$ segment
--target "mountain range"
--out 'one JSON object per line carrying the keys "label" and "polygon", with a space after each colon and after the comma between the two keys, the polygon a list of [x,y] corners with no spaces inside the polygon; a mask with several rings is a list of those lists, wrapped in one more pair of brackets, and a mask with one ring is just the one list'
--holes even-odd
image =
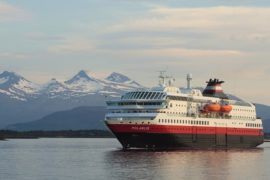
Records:
{"label": "mountain range", "polygon": [[105,98],[111,98],[118,97],[122,94],[133,89],[141,88],[142,86],[128,77],[122,74],[114,72],[104,79],[98,79],[93,77],[83,70],[74,75],[71,79],[61,82],[53,78],[48,82],[44,84],[37,84],[28,80],[17,73],[5,71],[0,74],[0,128],[5,128],[8,124],[21,123],[41,118],[51,113],[74,108],[80,106],[105,106]]}
{"label": "mountain range", "polygon": [[45,96],[50,99],[57,98],[68,99],[73,97],[84,96],[90,94],[97,94],[111,96],[118,96],[124,92],[132,89],[142,87],[138,82],[133,81],[126,76],[122,74],[114,72],[104,79],[97,79],[90,76],[86,71],[82,70],[70,79],[63,82],[60,82],[53,78],[48,82],[42,85],[36,84],[13,72],[4,71],[4,72],[0,74],[0,94],[5,95],[11,98],[21,101],[27,101]]}

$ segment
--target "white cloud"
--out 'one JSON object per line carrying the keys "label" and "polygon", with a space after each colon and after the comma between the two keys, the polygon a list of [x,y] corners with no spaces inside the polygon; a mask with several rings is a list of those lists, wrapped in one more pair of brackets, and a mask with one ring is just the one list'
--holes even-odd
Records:
{"label": "white cloud", "polygon": [[[161,45],[164,44],[171,47],[169,48],[198,49],[212,51],[216,50],[219,51],[269,51],[270,43],[270,25],[269,21],[270,13],[270,8],[254,7],[216,7],[194,8],[181,8],[155,7],[149,10],[147,14],[143,17],[137,18],[131,18],[125,21],[108,26],[108,28],[104,30],[104,33],[119,34],[126,34],[130,33],[131,38],[125,39],[120,38],[115,42],[125,43],[124,47],[128,44],[151,45],[159,39],[158,43]],[[142,34],[148,34],[144,41],[141,37]],[[168,39],[175,39],[169,42]],[[174,43],[177,41],[182,43]]]}
{"label": "white cloud", "polygon": [[0,22],[6,21],[17,20],[21,20],[27,18],[31,16],[30,13],[20,8],[13,5],[9,4],[5,2],[0,2]]}
{"label": "white cloud", "polygon": [[233,29],[238,28],[242,29],[246,27],[252,27],[251,30],[256,28],[252,25],[258,24],[260,28],[255,30],[262,30],[262,25],[266,26],[265,22],[268,22],[270,13],[270,8],[260,8],[238,7],[217,7],[195,8],[178,8],[160,7],[156,7],[153,9],[149,10],[149,13],[146,17],[137,19],[131,19],[121,24],[117,24],[109,28],[112,31],[139,30],[152,31],[166,30],[178,28],[188,28],[211,29],[211,30],[218,29],[229,28],[233,27]]}
{"label": "white cloud", "polygon": [[102,53],[106,53],[116,55],[128,57],[142,57],[140,58],[147,57],[158,57],[158,59],[169,58],[215,58],[220,57],[224,58],[229,57],[244,57],[248,55],[248,53],[238,51],[230,50],[211,50],[197,49],[177,48],[170,48],[152,49],[154,48],[149,49],[145,48],[147,49],[140,49],[132,50],[134,49],[122,50],[106,50],[102,51]]}

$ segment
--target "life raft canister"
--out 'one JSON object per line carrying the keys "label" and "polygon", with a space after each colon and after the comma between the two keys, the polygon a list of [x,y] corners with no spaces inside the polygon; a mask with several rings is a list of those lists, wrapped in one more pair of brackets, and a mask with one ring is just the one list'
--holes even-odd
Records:
{"label": "life raft canister", "polygon": [[220,111],[225,113],[229,113],[232,109],[232,106],[230,105],[222,105]]}
{"label": "life raft canister", "polygon": [[209,104],[205,105],[204,110],[206,111],[215,112],[219,112],[221,109],[221,105],[216,103],[211,103],[213,104]]}

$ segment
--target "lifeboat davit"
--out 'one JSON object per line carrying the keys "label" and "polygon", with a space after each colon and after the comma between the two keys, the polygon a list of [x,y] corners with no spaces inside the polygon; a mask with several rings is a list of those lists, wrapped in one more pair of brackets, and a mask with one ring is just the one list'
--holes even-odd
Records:
{"label": "lifeboat davit", "polygon": [[211,103],[213,104],[207,104],[204,108],[205,111],[215,112],[219,112],[221,109],[221,105],[216,103]]}
{"label": "lifeboat davit", "polygon": [[232,109],[232,106],[230,105],[222,105],[220,111],[225,113],[229,113]]}

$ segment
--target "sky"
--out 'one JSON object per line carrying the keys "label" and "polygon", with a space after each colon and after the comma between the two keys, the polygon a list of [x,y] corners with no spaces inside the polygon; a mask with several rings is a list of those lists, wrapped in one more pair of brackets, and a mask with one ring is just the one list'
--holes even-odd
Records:
{"label": "sky", "polygon": [[68,79],[82,69],[89,71],[92,76],[100,78],[105,77],[112,72],[119,72],[124,74],[144,85],[150,87],[157,84],[158,71],[164,70],[176,79],[176,86],[186,86],[185,76],[188,72],[193,74],[192,86],[205,86],[205,81],[211,78],[218,78],[225,81],[223,88],[225,92],[232,93],[247,100],[270,105],[270,97],[268,92],[270,87],[270,0],[260,0],[209,0],[109,0],[78,0],[74,1],[58,0],[39,1],[35,0],[9,0],[0,2],[0,71],[14,71],[32,81],[38,83],[44,83],[52,78],[62,81]]}

